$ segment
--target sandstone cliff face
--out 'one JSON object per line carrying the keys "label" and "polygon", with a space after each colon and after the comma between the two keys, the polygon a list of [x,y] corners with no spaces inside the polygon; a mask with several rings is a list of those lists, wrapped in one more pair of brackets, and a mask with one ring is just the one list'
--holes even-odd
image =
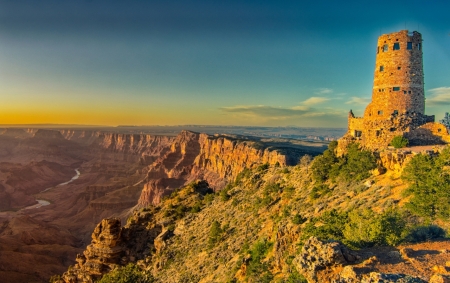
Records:
{"label": "sandstone cliff face", "polygon": [[195,160],[195,166],[210,171],[217,173],[221,179],[233,179],[245,168],[252,168],[265,163],[268,163],[272,165],[278,163],[283,166],[287,165],[287,157],[276,151],[271,151],[268,149],[262,150],[252,147],[252,142],[240,141],[232,140],[226,137],[212,137],[202,133],[199,137],[200,151],[199,155]]}
{"label": "sandstone cliff face", "polygon": [[83,254],[78,254],[76,258],[76,264],[63,275],[62,282],[71,283],[90,283],[94,282],[104,274],[121,265],[125,265],[129,262],[133,262],[150,254],[155,238],[162,232],[162,227],[154,223],[149,224],[150,216],[139,218],[135,215],[133,223],[122,227],[120,219],[116,218],[103,219],[96,227],[92,235],[92,242],[87,247]]}
{"label": "sandstone cliff face", "polygon": [[275,150],[263,149],[254,148],[255,142],[238,140],[228,137],[213,136],[186,131],[182,131],[175,139],[166,153],[159,158],[150,166],[141,196],[139,202],[139,206],[145,206],[149,204],[158,204],[163,196],[168,194],[174,190],[187,183],[199,179],[205,179],[215,190],[223,188],[228,182],[234,180],[239,173],[245,168],[253,168],[266,163],[273,165],[277,163],[282,166],[289,165],[286,156]]}
{"label": "sandstone cliff face", "polygon": [[116,160],[122,160],[134,162],[140,162],[141,165],[149,165],[158,157],[168,151],[174,137],[146,135],[142,134],[129,134],[107,133],[101,133],[96,141],[91,146],[103,150],[109,154],[109,158]]}
{"label": "sandstone cliff face", "polygon": [[60,132],[65,139],[77,142],[78,143],[85,145],[89,145],[93,143],[97,140],[101,133],[98,131],[78,130],[61,130]]}

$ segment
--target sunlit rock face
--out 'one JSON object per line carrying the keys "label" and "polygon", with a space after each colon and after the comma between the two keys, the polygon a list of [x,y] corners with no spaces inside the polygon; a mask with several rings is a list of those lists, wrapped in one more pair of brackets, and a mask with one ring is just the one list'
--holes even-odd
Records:
{"label": "sunlit rock face", "polygon": [[170,149],[150,166],[141,196],[139,200],[139,205],[144,206],[150,204],[158,204],[163,196],[168,194],[182,185],[197,179],[204,179],[216,190],[220,190],[230,181],[234,180],[239,173],[246,168],[252,168],[266,163],[271,164],[290,165],[286,156],[275,150],[263,149],[256,148],[255,142],[238,140],[229,137],[217,136],[213,136],[186,131],[182,131],[171,144]]}

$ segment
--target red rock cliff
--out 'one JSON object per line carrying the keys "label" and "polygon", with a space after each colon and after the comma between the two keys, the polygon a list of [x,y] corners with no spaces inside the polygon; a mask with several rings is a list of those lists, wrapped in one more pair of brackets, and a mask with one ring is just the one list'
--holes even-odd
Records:
{"label": "red rock cliff", "polygon": [[158,204],[163,196],[168,194],[178,187],[197,179],[205,179],[213,189],[221,189],[230,181],[234,179],[244,168],[252,168],[265,163],[273,164],[287,165],[287,160],[286,156],[274,150],[264,149],[257,149],[254,141],[245,141],[223,136],[213,136],[186,131],[182,131],[175,139],[172,144],[169,151],[156,160],[149,168],[142,193],[139,202],[140,207],[150,204]]}

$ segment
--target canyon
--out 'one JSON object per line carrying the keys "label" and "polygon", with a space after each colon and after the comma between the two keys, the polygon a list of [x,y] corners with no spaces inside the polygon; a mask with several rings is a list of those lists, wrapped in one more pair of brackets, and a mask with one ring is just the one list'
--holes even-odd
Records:
{"label": "canyon", "polygon": [[[7,128],[0,130],[0,251],[0,275],[3,282],[47,282],[51,275],[60,274],[75,262],[76,255],[82,252],[90,241],[92,229],[104,218],[116,217],[124,222],[133,210],[151,205],[158,205],[162,199],[187,184],[200,180],[206,181],[212,190],[218,191],[234,180],[244,168],[252,169],[265,164],[276,166],[296,165],[303,154],[317,155],[325,149],[324,143],[275,138],[247,137],[236,135],[211,135],[182,130],[178,135],[157,135],[83,129],[29,129]],[[39,202],[46,204],[40,207]]]}

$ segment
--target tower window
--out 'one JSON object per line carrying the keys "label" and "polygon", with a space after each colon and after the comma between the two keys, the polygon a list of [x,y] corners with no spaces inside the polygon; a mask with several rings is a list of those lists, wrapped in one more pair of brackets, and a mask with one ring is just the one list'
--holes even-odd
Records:
{"label": "tower window", "polygon": [[400,87],[393,87],[393,91],[400,91]]}
{"label": "tower window", "polygon": [[401,70],[401,66],[398,66],[397,69],[400,70]]}
{"label": "tower window", "polygon": [[383,47],[383,52],[387,52],[388,50],[388,44],[384,44]]}
{"label": "tower window", "polygon": [[361,137],[362,135],[362,131],[355,130],[354,134],[356,138],[357,137]]}
{"label": "tower window", "polygon": [[421,50],[421,43],[417,43],[417,50]]}
{"label": "tower window", "polygon": [[396,42],[395,44],[394,42],[393,50],[400,50],[400,43]]}
{"label": "tower window", "polygon": [[398,115],[398,110],[394,110],[393,113],[393,115]]}
{"label": "tower window", "polygon": [[384,71],[384,66],[380,66],[379,71],[382,72]]}
{"label": "tower window", "polygon": [[407,95],[407,91],[403,91],[405,95],[406,93]]}
{"label": "tower window", "polygon": [[381,110],[380,109],[377,113],[379,114],[377,115],[383,115],[383,111]]}
{"label": "tower window", "polygon": [[412,42],[407,42],[407,50],[412,50],[413,45]]}
{"label": "tower window", "polygon": [[381,130],[376,130],[376,135],[377,137],[381,136]]}

